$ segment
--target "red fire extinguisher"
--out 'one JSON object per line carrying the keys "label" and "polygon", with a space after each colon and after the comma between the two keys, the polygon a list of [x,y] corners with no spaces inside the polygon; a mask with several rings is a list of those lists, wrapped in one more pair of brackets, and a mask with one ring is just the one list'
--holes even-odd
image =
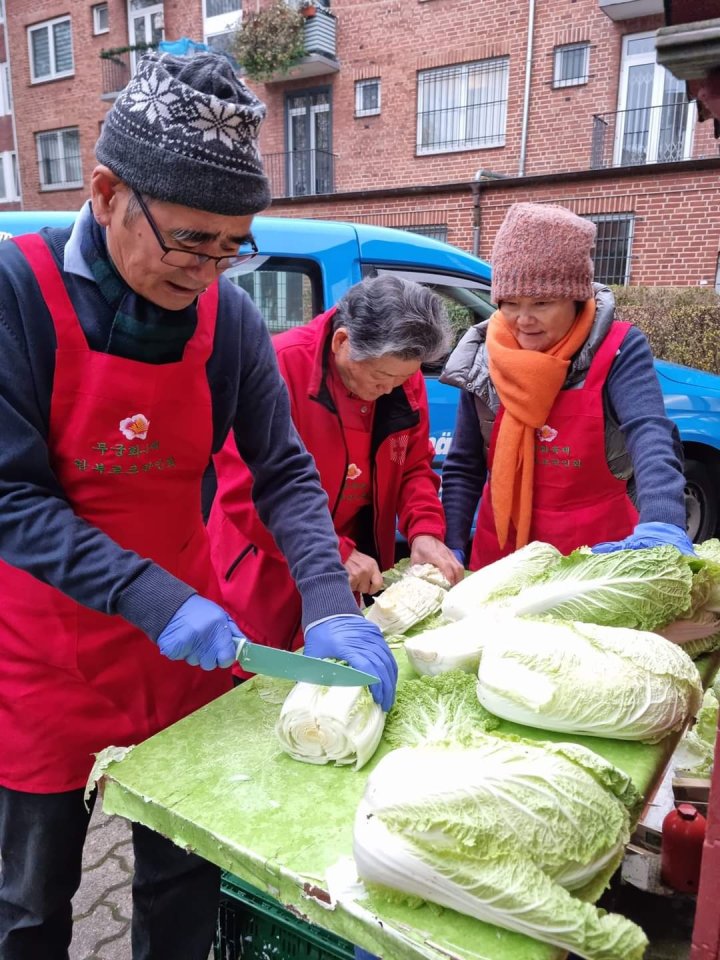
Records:
{"label": "red fire extinguisher", "polygon": [[698,891],[703,846],[706,828],[706,820],[691,803],[681,803],[664,818],[662,826],[661,859],[661,876],[663,883],[677,891],[692,894]]}

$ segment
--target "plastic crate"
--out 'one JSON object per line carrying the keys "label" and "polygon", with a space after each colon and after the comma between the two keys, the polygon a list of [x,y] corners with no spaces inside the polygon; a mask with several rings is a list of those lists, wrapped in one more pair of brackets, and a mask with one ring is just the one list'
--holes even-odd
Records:
{"label": "plastic crate", "polygon": [[354,960],[354,949],[352,944],[317,926],[302,921],[286,910],[274,899],[231,874],[223,873],[221,885],[221,896],[214,949],[215,960],[300,960]]}

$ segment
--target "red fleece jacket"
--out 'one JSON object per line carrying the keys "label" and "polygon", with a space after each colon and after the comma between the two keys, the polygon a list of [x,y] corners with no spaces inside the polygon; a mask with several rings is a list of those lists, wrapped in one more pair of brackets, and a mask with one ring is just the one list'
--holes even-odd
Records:
{"label": "red fleece jacket", "polygon": [[[257,514],[252,498],[252,475],[240,457],[232,434],[214,459],[218,488],[208,523],[213,559],[220,580],[225,608],[251,640],[276,647],[295,648],[301,644],[301,599],[281,550]],[[419,534],[444,539],[445,521],[438,495],[439,479],[431,467],[433,451],[429,441],[428,406],[423,376],[419,372],[389,394],[376,401],[371,456],[373,467],[372,497],[373,501],[372,538],[379,567],[387,570],[394,562],[396,523],[410,542]],[[273,338],[279,365],[289,391],[294,425],[315,460],[332,513],[341,493],[348,465],[343,429],[326,385],[327,363],[334,308],[305,325]],[[344,562],[356,545],[346,537],[340,539],[340,553]]]}

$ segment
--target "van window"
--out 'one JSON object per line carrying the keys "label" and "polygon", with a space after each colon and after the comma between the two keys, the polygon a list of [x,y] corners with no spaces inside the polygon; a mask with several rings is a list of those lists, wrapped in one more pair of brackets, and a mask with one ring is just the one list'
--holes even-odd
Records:
{"label": "van window", "polygon": [[[477,323],[489,318],[496,309],[490,299],[490,283],[486,284],[476,278],[437,273],[427,270],[400,269],[387,266],[378,266],[366,270],[366,275],[385,273],[391,273],[402,278],[420,283],[431,288],[443,298],[453,331],[453,348],[468,329]],[[422,369],[426,376],[438,376],[444,365],[444,358],[432,364],[424,364]]]}
{"label": "van window", "polygon": [[271,333],[276,334],[306,323],[323,310],[320,272],[317,264],[311,261],[285,260],[274,256],[250,261],[248,266],[254,265],[254,269],[244,271],[242,266],[227,272],[226,276],[247,291],[265,320]]}

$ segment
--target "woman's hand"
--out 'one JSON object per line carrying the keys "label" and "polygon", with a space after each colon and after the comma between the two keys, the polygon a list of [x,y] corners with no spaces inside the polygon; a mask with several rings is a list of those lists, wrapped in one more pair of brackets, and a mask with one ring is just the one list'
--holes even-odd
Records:
{"label": "woman's hand", "polygon": [[371,557],[362,553],[354,549],[344,564],[347,571],[352,592],[372,595],[378,592],[383,586],[382,574],[375,560]]}
{"label": "woman's hand", "polygon": [[412,541],[410,559],[412,564],[431,564],[438,568],[445,578],[453,585],[461,581],[464,576],[464,568],[458,561],[451,550],[440,540],[429,535],[419,535]]}

